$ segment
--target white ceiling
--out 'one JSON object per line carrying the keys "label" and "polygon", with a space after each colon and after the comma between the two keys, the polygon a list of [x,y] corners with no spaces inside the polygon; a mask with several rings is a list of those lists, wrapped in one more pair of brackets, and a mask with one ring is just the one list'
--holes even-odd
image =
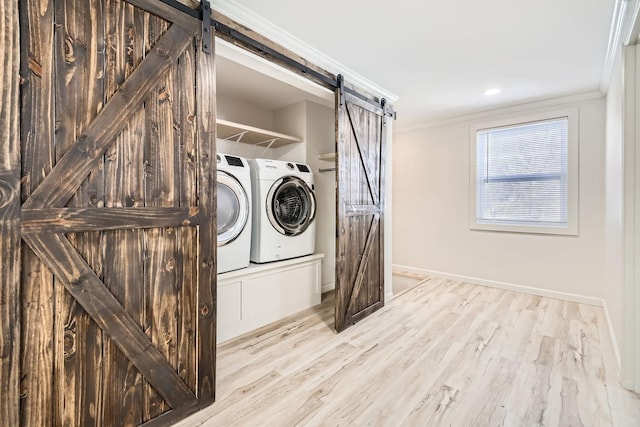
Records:
{"label": "white ceiling", "polygon": [[[389,91],[399,95],[397,127],[408,127],[507,105],[571,94],[598,90],[603,73],[614,0],[458,0],[454,1],[430,0],[366,0],[307,2],[296,0],[235,0],[282,29]],[[493,87],[502,88],[500,94],[488,98],[482,92]]]}

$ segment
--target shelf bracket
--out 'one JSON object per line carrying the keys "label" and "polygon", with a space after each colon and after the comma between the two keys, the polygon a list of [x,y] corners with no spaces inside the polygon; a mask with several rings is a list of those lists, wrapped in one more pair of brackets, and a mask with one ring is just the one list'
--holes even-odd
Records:
{"label": "shelf bracket", "polygon": [[266,153],[268,149],[272,147],[272,145],[280,138],[273,138],[273,139],[261,142],[255,145],[258,145],[267,144],[267,145],[261,154],[261,156],[263,156],[265,152]]}
{"label": "shelf bracket", "polygon": [[236,134],[231,135],[221,139],[228,140],[232,140],[235,142],[240,142],[240,140],[249,132],[247,131],[243,131]]}

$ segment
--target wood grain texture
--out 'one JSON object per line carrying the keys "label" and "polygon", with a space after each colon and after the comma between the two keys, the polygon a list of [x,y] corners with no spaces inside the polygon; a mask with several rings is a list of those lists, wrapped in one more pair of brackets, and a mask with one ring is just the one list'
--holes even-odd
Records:
{"label": "wood grain texture", "polygon": [[[53,101],[54,86],[53,33],[54,18],[53,3],[44,3],[36,0],[24,1],[20,9],[21,35],[21,105],[22,199],[23,203],[51,169],[54,163],[54,137],[55,119]],[[24,242],[21,273],[21,347],[20,424],[27,426],[53,425],[54,420],[53,386],[54,382],[54,280],[52,274]]]}
{"label": "wood grain texture", "polygon": [[[138,108],[128,119],[123,129],[105,153],[104,171],[105,177],[105,207],[109,211],[127,208],[144,209],[144,182],[145,176],[142,156],[143,148],[145,111]],[[148,16],[141,10],[116,0],[107,0],[105,7],[105,100],[111,99],[119,88],[140,64],[147,52],[147,47],[154,44],[156,40],[147,41],[145,36]],[[103,232],[105,252],[102,281],[140,328],[145,324],[144,309],[144,263],[145,248],[142,230]],[[105,333],[104,344],[104,424],[115,426],[140,425],[143,421],[143,375],[119,349],[115,343]]]}
{"label": "wood grain texture", "polygon": [[[161,229],[145,230],[145,241],[146,247],[144,288],[145,300],[145,321],[144,328],[154,345],[172,367],[177,365],[176,341],[177,337],[177,296],[175,290],[178,286],[176,266],[177,256],[177,245],[176,229]],[[173,206],[177,204],[178,196],[174,185],[180,174],[175,166],[176,146],[172,110],[177,94],[175,90],[175,67],[171,67],[156,83],[145,99],[145,133],[146,137],[143,157],[147,178],[145,182],[145,205],[154,207]],[[152,419],[171,408],[152,385],[145,382],[143,395],[144,403],[144,420]],[[149,30],[151,34],[160,34],[167,31],[167,22],[154,17],[150,18]]]}
{"label": "wood grain texture", "polygon": [[192,29],[199,26],[200,21],[186,14],[179,13],[171,6],[155,0],[126,0],[126,2],[139,8],[147,11],[167,21],[181,26],[187,29]]}
{"label": "wood grain texture", "polygon": [[131,114],[157,82],[158,78],[164,74],[190,42],[192,33],[176,25],[170,28],[153,50],[122,85],[65,155],[61,159],[24,204],[24,208],[59,207],[67,201],[79,186],[122,128],[125,118]]}
{"label": "wood grain texture", "polygon": [[198,333],[197,337],[198,361],[197,395],[203,401],[213,402],[215,398],[216,376],[216,354],[217,260],[216,256],[217,240],[217,225],[215,212],[216,200],[216,128],[215,123],[216,115],[215,54],[204,54],[199,47],[196,51],[196,103],[198,110],[197,146],[199,166],[200,195],[199,202],[203,220],[198,230],[199,256],[199,264],[197,291],[198,299]]}
{"label": "wood grain texture", "polygon": [[20,337],[20,265],[21,261],[20,234],[20,186],[19,103],[20,95],[18,86],[20,65],[19,58],[18,7],[17,2],[4,2],[0,7],[0,58],[3,62],[0,79],[3,83],[0,89],[0,127],[3,131],[0,140],[0,252],[2,259],[0,270],[0,388],[7,397],[0,399],[0,420],[11,425],[19,425]]}
{"label": "wood grain texture", "polygon": [[[55,119],[55,157],[57,166],[79,136],[85,132],[104,104],[104,92],[103,81],[100,76],[104,67],[103,51],[104,29],[101,24],[104,20],[102,2],[75,2],[71,0],[55,1],[54,49],[55,67],[54,83],[56,90],[54,99]],[[58,419],[67,424],[74,425],[96,424],[102,412],[102,387],[103,375],[102,332],[98,326],[59,282],[55,288],[55,325],[54,332],[58,338],[54,370],[54,393],[63,405],[58,405]],[[102,205],[103,181],[102,166],[98,166],[89,172],[77,190],[67,202],[70,207],[97,207]],[[102,276],[102,252],[99,233],[69,235],[69,240],[98,277]],[[31,195],[46,185],[46,177]]]}
{"label": "wood grain texture", "polygon": [[[179,207],[196,207],[198,203],[200,181],[198,171],[197,146],[196,63],[195,42],[178,60],[176,67],[176,97],[173,110],[173,127],[178,148],[176,159],[179,177],[175,183]],[[178,286],[176,290],[179,315],[176,340],[177,352],[177,372],[191,390],[197,391],[197,344],[196,333],[198,325],[198,307],[197,294],[198,272],[198,229],[193,227],[177,229],[177,245],[180,249],[176,263]],[[200,225],[199,219],[192,225]]]}
{"label": "wood grain texture", "polygon": [[[631,427],[636,425],[640,408],[640,396],[621,390],[602,308],[495,289],[444,279],[426,278],[423,283],[395,299],[367,319],[340,334],[333,333],[333,298],[325,298],[323,304],[272,324],[221,345],[218,350],[219,387],[217,403],[179,423],[175,427],[264,425],[345,426],[467,426],[575,425]],[[571,354],[581,343],[583,356],[578,360]]]}
{"label": "wood grain texture", "polygon": [[25,235],[34,234],[44,234],[51,233],[55,234],[84,232],[88,231],[169,227],[196,226],[199,222],[198,214],[199,210],[197,207],[165,207],[161,208],[144,207],[140,208],[115,208],[111,209],[97,208],[70,208],[48,209],[28,209],[22,210],[21,232]]}
{"label": "wood grain texture", "polygon": [[[201,185],[202,173],[210,171],[215,148],[209,135],[202,143],[198,126],[208,129],[199,118],[196,72],[205,71],[207,81],[215,81],[212,58],[201,70],[196,64],[194,26],[187,31],[122,0],[102,0],[78,3],[67,0],[25,1],[22,31],[26,36],[22,49],[24,132],[23,215],[28,218],[22,233],[38,254],[27,247],[22,275],[25,339],[20,374],[22,378],[21,425],[139,425],[165,413],[175,420],[211,401],[215,384],[215,297],[215,256],[201,269],[199,220],[202,200],[214,200],[211,193],[201,194],[200,188],[210,188],[215,181],[207,178],[206,185]],[[208,330],[203,335],[212,339],[204,353],[208,400],[197,401],[200,360],[198,330],[202,322]],[[209,241],[215,234],[214,207],[208,207],[204,221]],[[214,93],[201,93],[210,122],[215,120]],[[197,83],[204,90],[215,90],[215,85]],[[200,272],[205,271],[208,278],[200,283]],[[206,246],[205,258],[210,259],[211,247]],[[206,302],[199,311],[199,300]]]}
{"label": "wood grain texture", "polygon": [[336,131],[338,166],[337,185],[336,299],[335,326],[338,333],[367,316],[384,305],[384,236],[383,232],[384,192],[384,160],[385,142],[383,128],[385,120],[381,109],[363,102],[341,89],[336,92]]}
{"label": "wood grain texture", "polygon": [[142,372],[145,377],[170,404],[177,407],[196,398],[143,333],[137,327],[135,323],[91,269],[80,257],[71,244],[61,234],[37,237],[26,237],[27,242],[38,255],[47,262],[48,266],[63,283],[69,292],[82,306],[119,347],[132,363]]}

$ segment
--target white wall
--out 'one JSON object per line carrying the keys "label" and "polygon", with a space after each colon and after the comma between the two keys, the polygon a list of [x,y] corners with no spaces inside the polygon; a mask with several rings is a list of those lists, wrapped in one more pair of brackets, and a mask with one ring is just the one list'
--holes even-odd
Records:
{"label": "white wall", "polygon": [[[597,303],[602,294],[605,266],[605,98],[589,99],[586,95],[584,100],[565,104],[558,100],[496,111],[484,115],[488,118],[511,113],[541,110],[541,105],[554,104],[550,109],[555,109],[562,105],[578,107],[580,120],[580,187],[579,236],[539,235],[469,230],[469,119],[426,129],[394,134],[393,156],[393,262],[395,266],[442,273],[480,282],[490,282],[529,287],[541,294],[564,296],[575,300]],[[587,297],[581,298],[566,294]]]}
{"label": "white wall", "polygon": [[236,122],[264,129],[273,130],[274,122],[274,111],[257,106],[253,103],[226,96],[218,95],[216,98],[217,118]]}
{"label": "white wall", "polygon": [[603,295],[609,316],[614,347],[619,359],[619,348],[617,344],[623,335],[623,290],[624,286],[623,267],[624,258],[623,247],[623,190],[624,186],[623,163],[623,90],[622,49],[618,49],[618,53],[614,64],[606,101],[606,168],[605,181],[606,221],[605,225],[606,241],[606,269]]}
{"label": "white wall", "polygon": [[335,190],[336,176],[335,172],[317,172],[320,168],[324,169],[334,167],[335,163],[331,161],[319,160],[317,155],[335,152],[335,112],[333,108],[329,108],[312,102],[307,102],[307,157],[306,161],[314,171],[315,192],[317,204],[316,223],[316,253],[323,253],[325,256],[322,261],[321,281],[324,292],[334,288],[335,282],[335,252],[336,230],[335,226],[336,208],[336,199]]}
{"label": "white wall", "polygon": [[307,134],[308,121],[307,116],[307,101],[302,101],[280,109],[274,112],[274,125],[271,130],[282,133],[303,138],[303,143],[290,144],[274,149],[274,159],[286,161],[306,162],[306,149],[308,141]]}
{"label": "white wall", "polygon": [[[219,95],[217,98],[217,118],[244,124],[269,130],[273,130],[274,124],[274,112],[270,110],[259,107],[251,103],[246,102],[229,97]],[[264,147],[218,139],[216,148],[218,153],[230,154],[247,158],[273,158],[274,154],[272,149],[265,149]]]}

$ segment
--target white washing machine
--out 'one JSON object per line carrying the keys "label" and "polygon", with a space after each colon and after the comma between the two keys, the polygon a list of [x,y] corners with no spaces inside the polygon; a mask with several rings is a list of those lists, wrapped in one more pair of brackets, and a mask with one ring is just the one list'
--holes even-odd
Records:
{"label": "white washing machine", "polygon": [[250,168],[247,160],[241,157],[218,153],[216,157],[217,163],[217,248],[218,274],[247,267],[250,262],[252,215],[251,177]]}
{"label": "white washing machine", "polygon": [[254,210],[250,260],[255,263],[262,263],[298,257],[315,253],[315,225],[316,201],[314,192],[313,175],[308,165],[291,162],[262,159],[250,160]]}

